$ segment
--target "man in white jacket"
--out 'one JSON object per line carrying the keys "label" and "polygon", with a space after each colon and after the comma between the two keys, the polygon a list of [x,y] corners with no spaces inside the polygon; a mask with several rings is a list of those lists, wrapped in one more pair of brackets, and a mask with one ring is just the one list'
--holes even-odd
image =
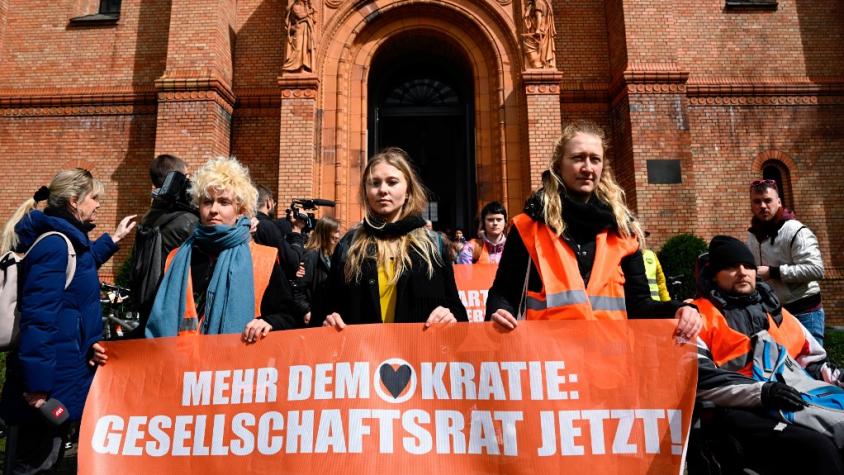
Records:
{"label": "man in white jacket", "polygon": [[819,343],[823,344],[825,314],[822,306],[820,288],[818,282],[824,275],[823,262],[816,237],[810,229],[795,218],[793,213],[782,206],[776,182],[772,180],[756,180],[751,183],[750,196],[753,216],[747,242],[757,264],[758,275],[770,284],[786,309],[798,318]]}

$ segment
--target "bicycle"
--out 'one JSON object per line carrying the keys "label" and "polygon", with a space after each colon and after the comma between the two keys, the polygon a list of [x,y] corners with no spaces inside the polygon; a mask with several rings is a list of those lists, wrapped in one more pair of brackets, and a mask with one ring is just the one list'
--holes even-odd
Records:
{"label": "bicycle", "polygon": [[131,294],[129,289],[115,285],[106,283],[101,284],[100,300],[102,308],[103,334],[103,340],[116,340],[123,339],[140,325],[139,315],[133,311],[130,302]]}

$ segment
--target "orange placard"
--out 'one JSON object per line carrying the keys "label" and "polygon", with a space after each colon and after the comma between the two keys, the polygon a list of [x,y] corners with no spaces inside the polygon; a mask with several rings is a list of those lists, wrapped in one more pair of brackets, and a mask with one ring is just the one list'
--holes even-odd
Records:
{"label": "orange placard", "polygon": [[454,269],[455,279],[461,301],[466,308],[468,317],[470,322],[480,322],[484,321],[486,303],[488,291],[492,286],[498,266],[497,264],[455,264]]}
{"label": "orange placard", "polygon": [[185,337],[108,343],[109,363],[98,371],[88,399],[79,442],[79,473],[342,473],[463,474],[512,473],[517,474],[578,473],[610,474],[679,473],[689,427],[697,377],[695,345],[676,345],[672,339],[674,320],[582,321],[522,322],[512,333],[503,333],[491,324],[449,324],[424,330],[421,324],[367,325],[351,326],[340,332],[327,328],[272,333],[261,343],[246,346],[236,335]]}

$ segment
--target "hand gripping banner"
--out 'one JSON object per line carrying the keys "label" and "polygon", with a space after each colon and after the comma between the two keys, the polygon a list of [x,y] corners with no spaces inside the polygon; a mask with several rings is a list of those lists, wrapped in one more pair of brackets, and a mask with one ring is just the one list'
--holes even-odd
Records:
{"label": "hand gripping banner", "polygon": [[674,320],[522,322],[512,333],[502,333],[491,324],[450,324],[424,329],[421,324],[366,325],[346,327],[341,333],[329,328],[275,332],[257,344],[246,345],[235,335],[165,338],[154,340],[108,343],[109,363],[98,370],[86,406],[79,443],[79,473],[320,473],[487,474],[595,473],[599,474],[680,473],[689,429],[697,376],[694,345],[677,345],[673,340]]}

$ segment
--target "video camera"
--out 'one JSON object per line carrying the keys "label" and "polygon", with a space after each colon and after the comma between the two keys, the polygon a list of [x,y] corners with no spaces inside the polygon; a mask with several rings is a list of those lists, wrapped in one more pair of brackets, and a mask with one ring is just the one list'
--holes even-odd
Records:
{"label": "video camera", "polygon": [[335,207],[336,203],[334,201],[322,199],[298,199],[294,198],[286,212],[286,216],[288,220],[294,219],[305,223],[304,233],[310,232],[314,227],[316,223],[315,212],[304,212],[310,210],[316,210],[318,206],[322,206]]}
{"label": "video camera", "polygon": [[188,192],[191,183],[186,175],[178,171],[174,170],[167,174],[161,187],[152,192],[153,199],[170,205],[181,205],[190,207],[191,203]]}

